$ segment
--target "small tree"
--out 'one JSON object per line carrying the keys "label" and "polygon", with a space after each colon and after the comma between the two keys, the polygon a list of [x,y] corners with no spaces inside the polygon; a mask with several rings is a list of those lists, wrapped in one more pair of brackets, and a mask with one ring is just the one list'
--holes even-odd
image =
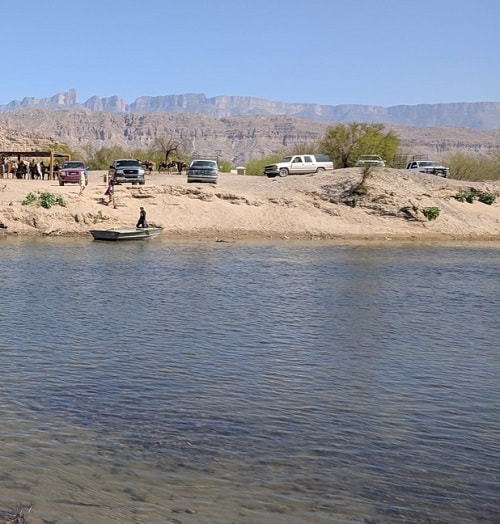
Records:
{"label": "small tree", "polygon": [[323,152],[330,155],[336,168],[343,168],[352,166],[361,154],[377,154],[381,156],[390,163],[397,153],[400,141],[398,137],[391,131],[384,133],[384,124],[375,124],[355,123],[339,124],[328,128],[325,135],[320,142],[320,147]]}
{"label": "small tree", "polygon": [[110,165],[115,159],[122,158],[130,158],[132,154],[121,147],[115,146],[113,147],[104,147],[96,151],[93,155],[93,157],[88,160],[87,164],[90,170],[107,170]]}
{"label": "small tree", "polygon": [[179,141],[171,138],[165,137],[159,137],[155,142],[154,148],[161,154],[162,160],[166,163],[168,163],[173,153],[177,153],[180,147]]}

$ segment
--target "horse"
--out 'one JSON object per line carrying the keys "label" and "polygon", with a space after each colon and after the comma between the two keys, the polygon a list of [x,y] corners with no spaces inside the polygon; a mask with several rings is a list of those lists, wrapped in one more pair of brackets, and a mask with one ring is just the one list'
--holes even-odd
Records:
{"label": "horse", "polygon": [[155,162],[149,161],[143,161],[145,162],[141,162],[142,166],[147,170],[148,170],[148,173],[151,174],[155,168]]}
{"label": "horse", "polygon": [[177,169],[178,173],[180,173],[181,174],[183,170],[185,170],[187,168],[187,164],[184,162],[175,162]]}
{"label": "horse", "polygon": [[19,160],[17,167],[16,176],[17,179],[28,179],[29,177],[29,163],[23,160]]}
{"label": "horse", "polygon": [[174,162],[167,162],[163,161],[159,163],[158,168],[158,172],[160,173],[164,168],[169,174],[171,169],[171,168],[176,167],[176,163]]}
{"label": "horse", "polygon": [[2,179],[4,176],[8,179],[9,178],[15,178],[17,175],[17,170],[18,166],[17,162],[10,160],[5,159],[3,162],[1,172]]}

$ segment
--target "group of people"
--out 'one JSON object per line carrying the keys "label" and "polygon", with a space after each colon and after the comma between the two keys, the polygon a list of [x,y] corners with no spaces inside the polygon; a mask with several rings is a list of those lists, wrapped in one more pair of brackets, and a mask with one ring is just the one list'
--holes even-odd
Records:
{"label": "group of people", "polygon": [[[107,205],[113,205],[113,208],[117,208],[115,200],[115,184],[113,178],[110,178],[107,188],[104,194],[108,196],[108,200]],[[140,209],[140,213],[138,221],[135,228],[148,228],[149,226],[146,217],[146,213],[145,208],[141,206]]]}

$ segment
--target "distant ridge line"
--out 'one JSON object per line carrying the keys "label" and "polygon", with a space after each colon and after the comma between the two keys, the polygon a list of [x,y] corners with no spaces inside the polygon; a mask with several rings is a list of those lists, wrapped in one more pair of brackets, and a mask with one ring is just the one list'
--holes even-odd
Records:
{"label": "distant ridge line", "polygon": [[399,105],[386,107],[356,104],[329,105],[309,103],[292,103],[268,100],[263,98],[240,96],[220,96],[208,97],[202,93],[175,94],[156,96],[142,96],[129,103],[119,96],[104,97],[92,96],[83,103],[77,102],[77,90],[73,88],[46,98],[25,97],[21,100],[14,100],[4,105],[0,105],[0,114],[27,109],[80,109],[118,114],[183,113],[196,113],[219,118],[238,116],[261,115],[292,116],[314,121],[342,123],[353,122],[371,122],[420,127],[444,126],[491,130],[500,130],[500,102],[461,102],[409,105]]}

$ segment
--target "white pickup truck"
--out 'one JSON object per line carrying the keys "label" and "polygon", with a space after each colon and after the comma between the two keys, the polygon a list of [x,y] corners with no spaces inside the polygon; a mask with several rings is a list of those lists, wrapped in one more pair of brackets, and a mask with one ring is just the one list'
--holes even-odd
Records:
{"label": "white pickup truck", "polygon": [[449,168],[438,164],[432,161],[425,160],[423,161],[413,161],[408,163],[406,167],[407,170],[413,170],[421,172],[435,175],[447,178],[449,177]]}
{"label": "white pickup truck", "polygon": [[293,155],[285,157],[277,163],[264,166],[264,175],[271,178],[278,176],[284,177],[290,174],[303,174],[316,173],[328,170],[333,170],[333,163],[328,155],[320,155],[307,154],[303,155]]}

